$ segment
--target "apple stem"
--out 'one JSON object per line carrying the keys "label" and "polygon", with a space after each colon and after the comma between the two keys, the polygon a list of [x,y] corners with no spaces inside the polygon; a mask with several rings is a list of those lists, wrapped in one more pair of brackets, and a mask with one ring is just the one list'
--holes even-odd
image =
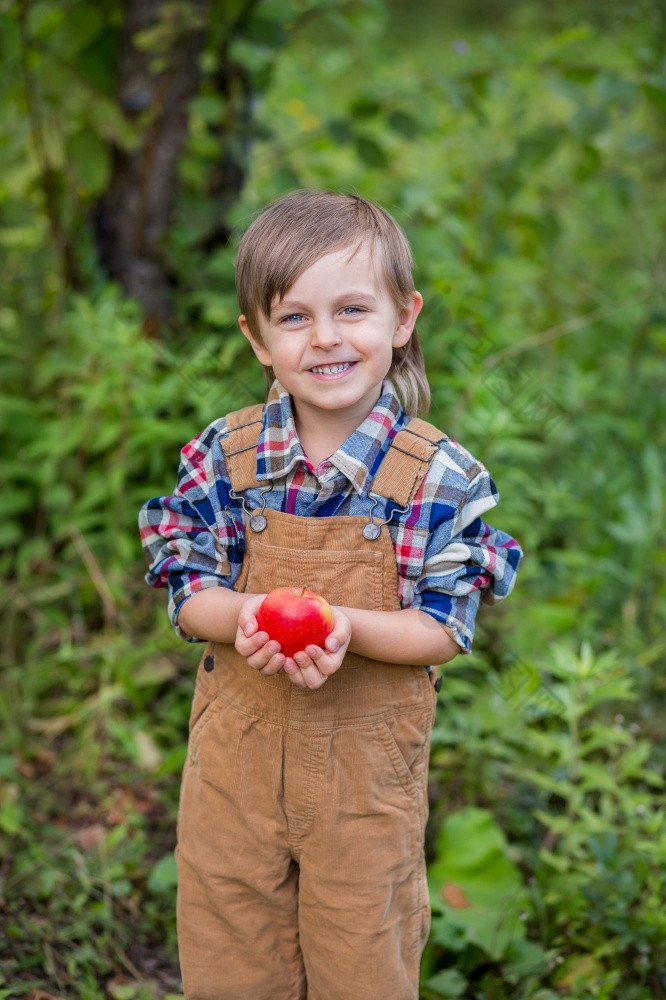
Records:
{"label": "apple stem", "polygon": [[301,597],[303,597],[304,593],[306,588],[304,587],[303,586],[298,596]]}

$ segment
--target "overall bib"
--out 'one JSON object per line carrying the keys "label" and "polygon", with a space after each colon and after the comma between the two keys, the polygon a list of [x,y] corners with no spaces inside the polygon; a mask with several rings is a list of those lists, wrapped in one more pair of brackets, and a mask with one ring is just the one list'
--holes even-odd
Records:
{"label": "overall bib", "polygon": [[[186,1000],[417,1000],[420,957],[427,938],[430,916],[424,854],[429,746],[436,696],[424,667],[383,663],[348,653],[341,668],[318,690],[297,688],[283,672],[266,678],[252,669],[230,644],[208,643],[197,674],[178,823],[178,935]],[[387,527],[362,533],[369,519],[356,516],[309,518],[267,510],[247,518],[245,558],[235,590],[262,594],[278,586],[305,586],[324,595],[331,604],[376,610],[399,610],[395,553]],[[232,487],[238,494],[255,484],[257,428],[252,407],[235,415],[223,446]],[[398,446],[390,448],[392,473],[413,495],[428,467],[425,458],[416,459]]]}

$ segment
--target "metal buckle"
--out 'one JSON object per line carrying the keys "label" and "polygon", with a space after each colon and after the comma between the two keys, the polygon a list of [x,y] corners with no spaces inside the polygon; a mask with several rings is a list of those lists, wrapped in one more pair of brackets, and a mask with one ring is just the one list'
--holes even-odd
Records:
{"label": "metal buckle", "polygon": [[372,541],[378,539],[381,533],[381,526],[388,524],[396,513],[404,514],[410,509],[409,503],[405,508],[395,507],[388,518],[379,522],[374,521],[372,514],[380,499],[385,499],[378,495],[368,491],[368,496],[372,498],[373,502],[369,512],[369,520],[364,526],[362,530],[363,537]]}
{"label": "metal buckle", "polygon": [[229,496],[235,500],[240,501],[243,511],[248,517],[251,530],[257,533],[264,531],[267,525],[267,520],[263,513],[267,506],[265,497],[273,488],[273,482],[269,481],[267,486],[260,491],[261,503],[261,508],[259,513],[254,513],[247,507],[245,497],[241,494],[237,494],[232,487],[229,491]]}

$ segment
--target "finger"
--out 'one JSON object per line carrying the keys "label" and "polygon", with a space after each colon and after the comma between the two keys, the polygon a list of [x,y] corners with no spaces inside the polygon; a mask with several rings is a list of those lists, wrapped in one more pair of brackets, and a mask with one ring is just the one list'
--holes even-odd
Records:
{"label": "finger", "polygon": [[[300,651],[294,654],[294,658],[298,666],[301,670],[315,666],[315,663],[307,651]],[[311,649],[315,647],[308,647]]]}
{"label": "finger", "polygon": [[[269,638],[266,632],[256,632],[252,635],[248,637],[239,629],[236,640],[236,648],[240,654],[247,658],[254,654],[268,643]],[[271,649],[270,655],[279,649],[279,644],[276,644],[276,648]]]}
{"label": "finger", "polygon": [[301,673],[306,686],[311,689],[318,689],[324,684],[327,678],[318,668],[314,663],[311,666],[301,667]]}
{"label": "finger", "polygon": [[332,654],[336,654],[341,650],[345,651],[351,639],[351,632],[349,624],[346,619],[341,625],[329,634],[322,645],[326,652]]}
{"label": "finger", "polygon": [[246,614],[240,614],[238,621],[239,628],[246,637],[250,637],[257,632],[258,626],[257,620],[254,616]]}
{"label": "finger", "polygon": [[315,646],[308,646],[305,651],[309,656],[318,670],[323,674],[328,677],[339,668],[341,661],[340,655],[330,655],[319,647]]}
{"label": "finger", "polygon": [[275,641],[269,641],[264,644],[257,650],[247,657],[248,662],[253,669],[261,670],[268,666],[273,657],[277,655],[283,656],[279,666],[282,667],[284,662],[283,654],[281,654],[279,643]]}
{"label": "finger", "polygon": [[[335,672],[336,666],[327,664],[329,659],[318,646],[310,646],[305,650],[294,655],[300,667],[304,679],[307,686],[313,688],[317,688],[321,686],[330,673]],[[320,666],[322,661],[326,661],[328,669],[324,669]]]}
{"label": "finger", "polygon": [[292,682],[298,686],[305,689],[306,685],[300,669],[293,658],[287,657],[284,666],[284,671]]}
{"label": "finger", "polygon": [[280,651],[272,655],[266,665],[260,669],[260,673],[265,676],[270,676],[277,673],[284,668],[286,658]]}

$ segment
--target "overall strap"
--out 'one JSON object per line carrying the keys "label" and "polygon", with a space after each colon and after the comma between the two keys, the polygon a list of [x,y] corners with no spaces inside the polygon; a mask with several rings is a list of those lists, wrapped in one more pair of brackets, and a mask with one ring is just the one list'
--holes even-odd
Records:
{"label": "overall strap", "polygon": [[220,439],[220,445],[224,454],[229,478],[234,492],[241,493],[248,489],[265,485],[256,479],[257,457],[257,447],[263,424],[264,404],[255,404],[227,414],[226,420],[226,432]]}
{"label": "overall strap", "polygon": [[394,501],[402,507],[409,506],[426,474],[439,442],[449,439],[445,433],[420,418],[412,418],[407,427],[400,431],[395,435],[374,479],[371,492]]}

